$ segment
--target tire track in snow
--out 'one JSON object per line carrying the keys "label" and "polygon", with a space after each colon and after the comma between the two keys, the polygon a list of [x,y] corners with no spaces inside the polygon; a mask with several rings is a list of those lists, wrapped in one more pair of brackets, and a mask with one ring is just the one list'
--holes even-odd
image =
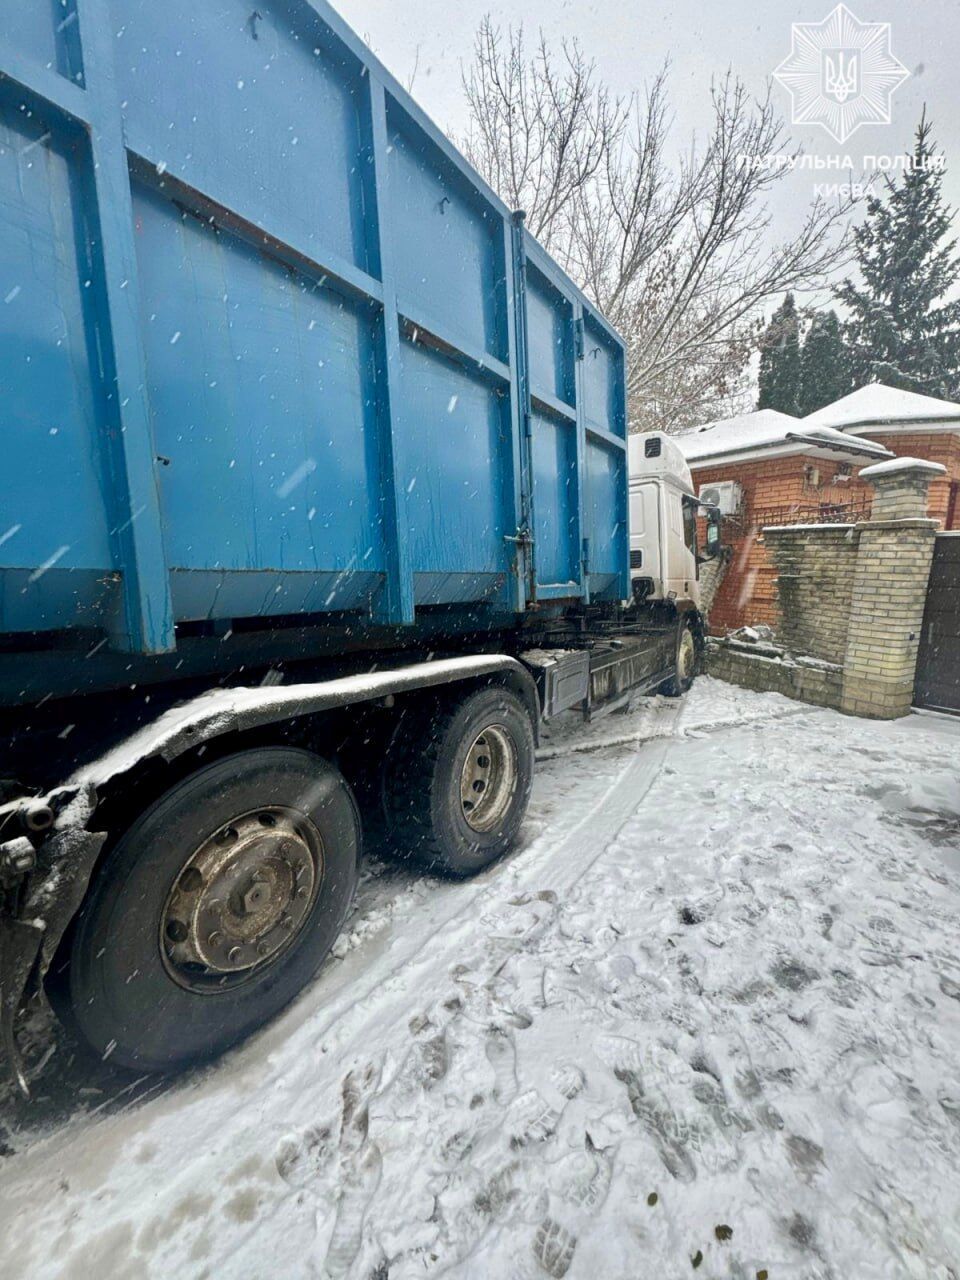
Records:
{"label": "tire track in snow", "polygon": [[[202,1173],[196,1166],[206,1164],[215,1180],[227,1148],[235,1162],[247,1151],[262,1151],[263,1133],[249,1128],[242,1115],[224,1132],[215,1094],[251,1086],[268,1089],[277,1074],[270,1061],[274,1052],[283,1051],[289,1067],[290,1055],[303,1051],[316,1064],[318,1048],[333,1069],[331,1088],[354,1060],[362,1060],[371,1041],[382,1043],[422,1005],[425,990],[435,989],[461,955],[465,936],[475,932],[478,918],[530,890],[564,895],[586,876],[641,805],[658,778],[679,730],[685,704],[660,709],[657,736],[639,741],[601,794],[586,805],[576,824],[558,837],[555,828],[567,825],[563,813],[548,815],[544,829],[523,849],[467,885],[448,886],[430,902],[429,920],[404,920],[399,929],[376,935],[348,954],[348,963],[323,974],[290,1011],[211,1071],[174,1087],[146,1106],[96,1122],[105,1148],[114,1147],[105,1179],[111,1179],[113,1167],[124,1165],[124,1139],[157,1137],[166,1145],[180,1107],[188,1105],[194,1150],[207,1150],[190,1171],[191,1183]],[[82,1148],[93,1126],[82,1123],[68,1136],[61,1132],[35,1150],[25,1152],[27,1177],[50,1176],[42,1171],[52,1156],[57,1165],[68,1162],[74,1141]],[[256,1225],[231,1231],[232,1240],[220,1254],[219,1263],[245,1246],[267,1222],[281,1212],[294,1193],[292,1189],[268,1207],[264,1205]],[[287,1125],[299,1123],[301,1117],[292,1112],[283,1117]],[[708,732],[719,725],[692,725],[693,732]],[[491,956],[491,975],[495,973],[502,956]],[[749,723],[780,717],[774,712]]]}
{"label": "tire track in snow", "polygon": [[[526,891],[567,892],[589,872],[640,805],[659,776],[683,709],[682,703],[668,709],[669,725],[664,734],[641,744],[652,749],[633,752],[608,788],[586,808],[577,824],[554,846],[549,829],[506,863],[496,865],[456,894],[456,903],[415,940],[409,933],[400,939],[399,955],[386,972],[376,964],[364,977],[363,990],[332,1009],[325,1007],[319,1027],[306,1018],[303,1024],[314,1044],[323,1043],[325,1056],[343,1066],[368,1059],[368,1044],[386,1039],[391,1029],[403,1028],[424,1000],[424,986],[451,968],[462,952],[461,929],[475,930],[477,919]],[[218,1253],[218,1266],[225,1267],[231,1257],[241,1257],[267,1222],[275,1220],[298,1193],[292,1187],[247,1230],[236,1233],[228,1246]],[[476,975],[478,981],[493,977],[505,958],[499,953],[491,957],[490,972]],[[240,1116],[238,1142],[246,1136],[249,1130]],[[402,989],[387,992],[385,988],[402,981]],[[328,1271],[325,1258],[317,1274]],[[437,941],[444,933],[448,937],[437,948]]]}
{"label": "tire track in snow", "polygon": [[[609,846],[627,821],[633,816],[659,775],[674,737],[681,708],[671,709],[672,731],[644,744],[651,750],[634,753],[610,786],[557,845],[553,845],[549,832],[537,837],[530,847],[514,856],[506,866],[493,867],[465,888],[475,891],[457,895],[456,905],[415,942],[411,938],[388,971],[373,974],[358,994],[330,1016],[317,1032],[319,1038],[342,1029],[352,1013],[359,1013],[372,996],[377,998],[376,1016],[378,1029],[393,1024],[408,1013],[406,1002],[387,1023],[383,1019],[383,987],[429,955],[432,972],[454,962],[460,950],[459,938],[452,937],[439,953],[433,950],[436,940],[465,922],[472,928],[476,919],[491,909],[497,900],[532,890],[567,893],[585,876]],[[365,1034],[365,1024],[352,1035],[354,1040]],[[348,1047],[342,1040],[337,1047],[341,1052]]]}

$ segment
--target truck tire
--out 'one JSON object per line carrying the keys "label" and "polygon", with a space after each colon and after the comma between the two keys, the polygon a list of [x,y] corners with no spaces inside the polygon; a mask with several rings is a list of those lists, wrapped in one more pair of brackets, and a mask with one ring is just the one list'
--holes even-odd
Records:
{"label": "truck tire", "polygon": [[680,697],[690,689],[696,673],[697,657],[697,644],[693,629],[687,619],[681,618],[677,630],[674,675],[660,687],[660,692],[671,697]]}
{"label": "truck tire", "polygon": [[188,776],[147,809],[118,841],[99,870],[79,914],[71,941],[65,987],[73,1025],[97,1052],[120,1065],[148,1071],[169,1071],[217,1054],[277,1014],[314,975],[337,939],[356,887],[361,830],[352,796],[339,772],[316,755],[301,749],[266,748],[234,754]]}
{"label": "truck tire", "polygon": [[503,687],[489,687],[474,691],[455,703],[441,702],[401,721],[384,768],[384,804],[391,838],[401,853],[435,872],[462,879],[479,871],[507,852],[515,842],[528,805],[534,765],[534,735],[529,713],[520,698]]}

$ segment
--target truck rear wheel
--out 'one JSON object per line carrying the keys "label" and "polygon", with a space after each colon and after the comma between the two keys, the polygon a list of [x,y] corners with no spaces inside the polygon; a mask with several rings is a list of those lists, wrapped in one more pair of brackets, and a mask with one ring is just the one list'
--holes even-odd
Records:
{"label": "truck rear wheel", "polygon": [[316,972],[339,934],[356,885],[361,830],[352,797],[338,770],[306,750],[266,747],[233,755],[198,771],[172,788],[129,828],[104,861],[81,909],[70,947],[66,992],[74,1025],[99,1054],[123,1065],[149,1071],[174,1069],[222,1051],[279,1012]]}
{"label": "truck rear wheel", "polygon": [[454,705],[442,704],[401,721],[385,766],[384,805],[393,839],[400,844],[401,852],[434,871],[457,877],[470,876],[493,862],[514,845],[526,811],[532,782],[534,755],[533,725],[522,701],[507,688],[494,687],[477,690]]}

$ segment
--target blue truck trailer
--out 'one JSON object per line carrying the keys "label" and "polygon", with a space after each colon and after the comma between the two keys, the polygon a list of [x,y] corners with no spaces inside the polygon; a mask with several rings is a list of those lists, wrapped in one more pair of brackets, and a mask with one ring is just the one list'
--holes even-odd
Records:
{"label": "blue truck trailer", "polygon": [[620,337],[324,0],[166,0],[68,0],[36,5],[0,0],[0,776],[0,1008],[4,1046],[24,1082],[13,1030],[23,999],[42,985],[92,1047],[138,1069],[168,1069],[217,1051],[272,1016],[322,964],[348,911],[364,832],[452,875],[474,872],[513,845],[524,816],[540,717],[609,705],[630,688],[685,687],[702,627],[696,600],[696,551],[677,522],[662,527],[688,557],[669,591],[630,566],[625,351]]}

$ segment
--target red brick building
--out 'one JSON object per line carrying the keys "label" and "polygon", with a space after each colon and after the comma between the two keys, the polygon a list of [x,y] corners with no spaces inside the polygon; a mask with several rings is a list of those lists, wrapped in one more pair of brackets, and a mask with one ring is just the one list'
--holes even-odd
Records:
{"label": "red brick building", "polygon": [[763,410],[708,425],[678,438],[690,466],[696,490],[731,481],[736,488],[723,494],[732,511],[724,516],[724,543],[731,548],[731,560],[710,608],[710,630],[723,634],[740,626],[761,623],[775,625],[778,617],[774,567],[763,543],[762,528],[766,525],[811,522],[846,522],[866,516],[866,483],[858,484],[855,478],[860,469],[891,455],[884,445],[858,434],[847,435],[823,424],[811,424],[773,410]]}
{"label": "red brick building", "polygon": [[[931,481],[928,512],[930,517],[938,519],[945,530],[960,530],[960,404],[899,390],[876,383],[860,389],[801,420],[800,427],[826,426],[850,435],[877,441],[897,456],[919,458],[945,465],[946,474]],[[868,488],[865,482],[857,482],[858,492]]]}

